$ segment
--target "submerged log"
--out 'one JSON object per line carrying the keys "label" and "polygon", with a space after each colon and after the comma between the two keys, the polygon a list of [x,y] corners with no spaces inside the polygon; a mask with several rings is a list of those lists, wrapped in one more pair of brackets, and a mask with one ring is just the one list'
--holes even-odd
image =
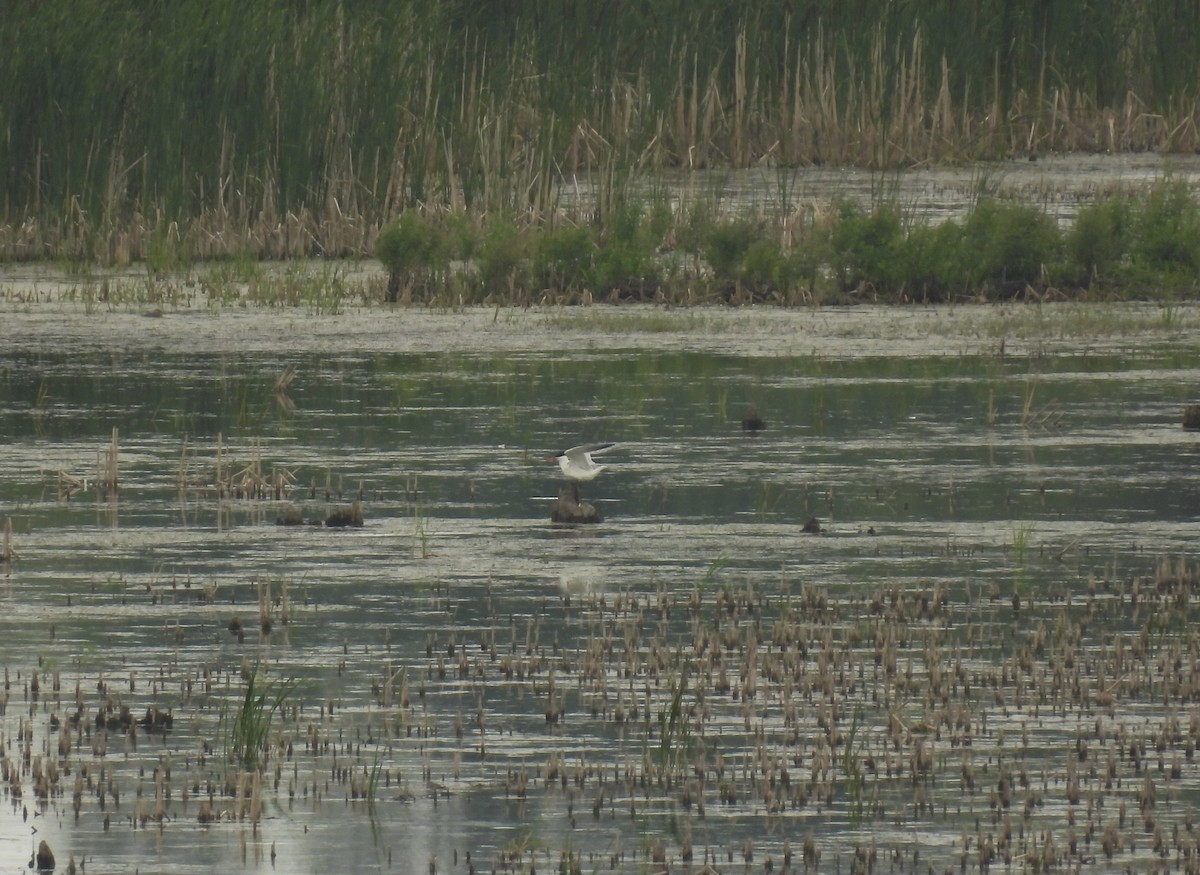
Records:
{"label": "submerged log", "polygon": [[1200,404],[1193,404],[1185,407],[1183,415],[1183,429],[1191,431],[1200,431]]}
{"label": "submerged log", "polygon": [[603,520],[594,505],[579,498],[577,486],[566,486],[561,489],[558,497],[552,506],[551,521],[555,523],[586,524],[598,523]]}

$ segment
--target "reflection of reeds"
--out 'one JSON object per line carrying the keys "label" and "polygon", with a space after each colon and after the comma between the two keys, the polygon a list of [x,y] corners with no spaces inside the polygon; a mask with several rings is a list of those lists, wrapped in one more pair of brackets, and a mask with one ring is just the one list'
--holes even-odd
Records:
{"label": "reflection of reeds", "polygon": [[12,546],[12,523],[10,517],[6,517],[4,525],[3,547],[0,553],[0,560],[4,563],[10,563],[15,556]]}
{"label": "reflection of reeds", "polygon": [[1026,380],[1021,422],[1025,428],[1054,428],[1061,422],[1062,414],[1050,405],[1035,407],[1035,398],[1039,380],[1035,375]]}
{"label": "reflection of reeds", "polygon": [[86,491],[88,487],[86,479],[82,480],[60,470],[57,475],[57,500],[62,501],[69,500],[76,492]]}
{"label": "reflection of reeds", "polygon": [[264,582],[260,581],[257,588],[258,592],[259,623],[261,632],[265,636],[269,635],[271,631],[273,623],[272,618],[272,605],[271,590],[269,582]]}
{"label": "reflection of reeds", "polygon": [[102,452],[98,460],[98,466],[97,481],[100,497],[106,500],[113,500],[117,497],[118,491],[118,430],[115,426],[112,430],[111,442]]}
{"label": "reflection of reeds", "polygon": [[273,396],[278,407],[286,413],[291,413],[295,411],[295,404],[287,392],[296,375],[296,367],[290,363],[276,380],[273,386]]}

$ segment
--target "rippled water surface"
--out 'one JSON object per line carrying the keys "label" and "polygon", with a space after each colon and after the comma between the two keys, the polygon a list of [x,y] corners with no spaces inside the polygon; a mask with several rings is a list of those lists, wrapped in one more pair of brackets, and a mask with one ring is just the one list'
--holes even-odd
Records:
{"label": "rippled water surface", "polygon": [[[835,871],[985,870],[989,863],[1150,871],[1156,827],[1172,855],[1184,853],[1200,791],[1200,655],[1194,635],[1197,437],[1179,426],[1200,381],[1195,312],[1187,308],[666,311],[630,308],[477,312],[182,309],[159,316],[8,296],[0,329],[0,513],[11,521],[13,559],[2,568],[5,794],[0,816],[0,871],[23,870],[39,840],[92,871],[585,871],[756,871]],[[596,526],[552,526],[548,513],[561,484],[548,454],[590,440],[616,441],[601,477],[582,488],[605,519]],[[258,690],[280,695],[258,793],[229,761],[233,722],[253,672]],[[170,733],[95,722],[105,708],[171,712]],[[359,500],[363,527],[276,526],[289,505],[316,522]],[[119,491],[102,493],[115,434]],[[768,421],[756,436],[740,428],[749,405]],[[1120,841],[1101,847],[1110,823]]]}

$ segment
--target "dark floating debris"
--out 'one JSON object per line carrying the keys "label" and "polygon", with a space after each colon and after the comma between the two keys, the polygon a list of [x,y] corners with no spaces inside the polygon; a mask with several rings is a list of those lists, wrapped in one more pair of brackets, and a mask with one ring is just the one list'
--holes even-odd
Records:
{"label": "dark floating debris", "polygon": [[1200,404],[1195,404],[1184,407],[1183,417],[1183,429],[1191,431],[1200,431]]}
{"label": "dark floating debris", "polygon": [[603,519],[592,503],[578,499],[578,487],[573,485],[561,488],[557,500],[552,504],[551,521],[555,523],[584,524],[600,523]]}
{"label": "dark floating debris", "polygon": [[767,425],[766,421],[762,419],[757,410],[754,406],[749,406],[744,413],[741,424],[742,430],[750,434],[755,434],[766,429]]}
{"label": "dark floating debris", "polygon": [[802,527],[802,532],[809,534],[819,534],[823,531],[821,525],[818,519],[814,516],[810,516],[805,522]]}

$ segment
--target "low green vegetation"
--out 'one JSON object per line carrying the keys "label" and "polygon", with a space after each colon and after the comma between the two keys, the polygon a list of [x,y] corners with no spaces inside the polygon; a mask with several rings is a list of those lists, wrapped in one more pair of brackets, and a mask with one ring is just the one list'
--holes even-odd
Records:
{"label": "low green vegetation", "polygon": [[1200,203],[1185,184],[1165,178],[1140,191],[1120,191],[1082,206],[1073,220],[1062,225],[1039,207],[992,194],[981,195],[965,216],[932,224],[914,220],[891,201],[869,206],[848,199],[803,211],[742,213],[721,212],[718,201],[699,199],[671,208],[618,203],[603,213],[579,212],[474,214],[412,208],[382,228],[373,244],[384,274],[343,261],[314,270],[304,262],[287,262],[278,270],[245,258],[188,266],[172,273],[138,272],[126,280],[98,277],[76,285],[70,294],[92,306],[233,306],[300,307],[314,313],[339,313],[345,306],[395,303],[438,307],[560,305],[612,302],[799,306],[819,304],[1090,300],[1189,300],[1200,294]]}
{"label": "low green vegetation", "polygon": [[553,223],[507,217],[476,224],[461,221],[454,227],[456,260],[427,253],[448,251],[444,216],[408,211],[381,232],[378,251],[390,274],[389,288],[403,287],[406,300],[430,303],[571,303],[632,300],[671,303],[884,303],[1109,298],[1184,298],[1200,292],[1200,206],[1185,185],[1164,179],[1140,194],[1116,194],[1083,207],[1074,221],[1063,228],[1039,207],[994,196],[981,197],[965,218],[931,225],[909,220],[890,202],[870,208],[851,201],[838,202],[825,214],[815,212],[799,225],[764,215],[721,215],[712,207],[694,206],[670,214],[623,205],[604,217],[572,221],[557,215]]}

